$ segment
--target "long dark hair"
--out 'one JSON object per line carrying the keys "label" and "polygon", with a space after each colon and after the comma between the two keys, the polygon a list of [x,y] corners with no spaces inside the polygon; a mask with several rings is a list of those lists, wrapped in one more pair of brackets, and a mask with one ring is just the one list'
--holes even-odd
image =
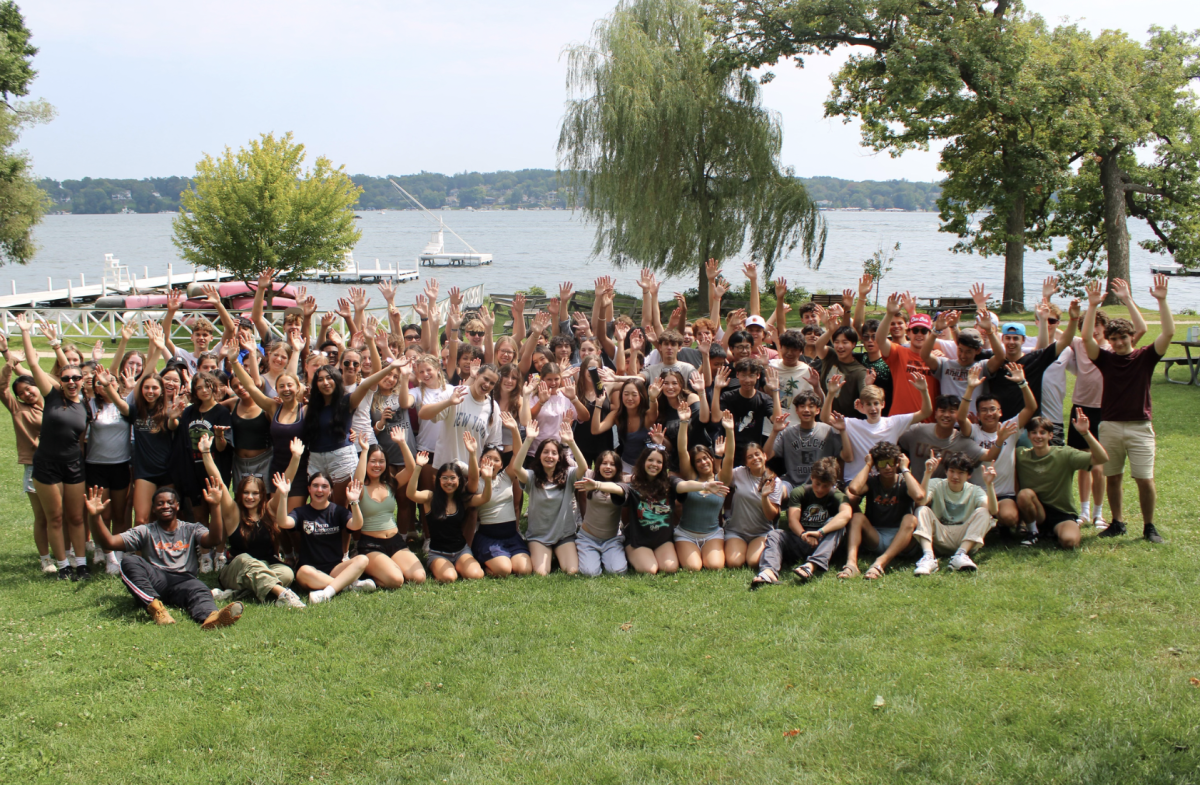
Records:
{"label": "long dark hair", "polygon": [[[539,487],[552,487],[562,485],[566,482],[566,477],[569,466],[567,459],[568,454],[566,446],[557,440],[553,439],[547,439],[540,443],[535,453],[533,472],[536,481]],[[552,475],[547,475],[541,460],[542,454],[547,445],[555,445],[558,450],[558,459]]]}
{"label": "long dark hair", "polygon": [[[147,420],[153,422],[152,431],[161,432],[165,427],[165,416],[166,412],[165,399],[165,387],[161,376],[157,374],[150,374],[142,377],[135,387],[135,402],[138,419]],[[143,388],[146,382],[151,380],[156,381],[160,387],[160,394],[158,399],[152,404],[146,401],[143,394]]]}
{"label": "long dark hair", "polygon": [[445,519],[447,515],[446,510],[450,498],[441,488],[441,478],[448,470],[458,476],[458,485],[453,497],[455,503],[457,514],[465,512],[468,493],[467,488],[467,474],[457,462],[452,461],[444,464],[438,469],[435,475],[430,506],[430,515],[435,519]]}
{"label": "long dark hair", "polygon": [[[318,368],[314,373],[308,399],[308,404],[305,410],[303,433],[305,442],[311,444],[318,438],[320,429],[320,415],[327,405],[333,407],[330,428],[335,435],[345,433],[346,425],[341,402],[345,394],[343,381],[341,373],[330,366],[326,365]],[[318,387],[320,374],[327,374],[335,382],[330,404],[326,404],[325,397]]]}
{"label": "long dark hair", "polygon": [[640,397],[640,401],[636,410],[643,427],[646,427],[646,418],[649,407],[649,395],[645,382],[639,378],[624,381],[616,392],[619,399],[611,404],[615,406],[619,402],[623,412],[617,417],[617,426],[619,434],[623,437],[626,435],[628,428],[629,410],[622,401],[623,392],[628,385],[633,384]]}
{"label": "long dark hair", "polygon": [[[658,450],[648,447],[643,449],[637,460],[632,477],[631,486],[641,495],[650,499],[659,500],[666,499],[670,488],[668,456],[665,450]],[[645,465],[649,456],[657,451],[663,461],[663,467],[659,474],[653,477],[649,476],[645,469]]]}
{"label": "long dark hair", "polygon": [[523,381],[519,367],[516,363],[509,363],[500,367],[497,372],[499,380],[492,390],[491,395],[497,408],[501,407],[501,388],[503,380],[508,376],[516,377],[517,385],[510,395],[507,411],[515,417],[519,414],[522,402],[522,385]]}
{"label": "long dark hair", "polygon": [[[239,525],[246,525],[253,530],[265,525],[265,521],[268,515],[269,497],[266,484],[262,478],[255,475],[250,475],[243,478],[237,487],[234,496],[234,501],[239,513]],[[248,521],[248,509],[243,505],[242,494],[248,485],[258,485],[260,499],[256,512],[258,519],[252,523]]]}
{"label": "long dark hair", "polygon": [[[385,465],[385,469],[378,480],[394,494],[398,491],[395,480],[388,466]],[[377,453],[384,455],[386,464],[387,454],[379,444],[371,444],[367,450],[367,462],[369,463],[372,456]],[[364,479],[364,488],[370,482],[370,478],[368,474]]]}

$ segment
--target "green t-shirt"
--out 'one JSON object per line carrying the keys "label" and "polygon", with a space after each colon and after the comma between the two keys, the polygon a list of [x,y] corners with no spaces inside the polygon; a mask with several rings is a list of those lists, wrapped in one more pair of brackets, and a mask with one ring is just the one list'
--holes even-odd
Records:
{"label": "green t-shirt", "polygon": [[1016,468],[1019,488],[1032,490],[1037,496],[1042,505],[1051,507],[1060,511],[1079,515],[1075,478],[1076,472],[1089,469],[1091,462],[1091,453],[1064,446],[1052,446],[1046,455],[1039,457],[1034,454],[1033,448],[1017,448],[1016,453]]}
{"label": "green t-shirt", "polygon": [[789,496],[790,507],[799,509],[802,526],[807,531],[819,529],[838,514],[842,504],[848,503],[846,496],[835,488],[823,497],[818,497],[813,490],[810,483],[792,490]]}
{"label": "green t-shirt", "polygon": [[966,481],[958,493],[951,490],[948,479],[930,479],[928,484],[929,506],[936,518],[944,525],[950,526],[963,524],[976,509],[987,504],[987,495],[985,489]]}

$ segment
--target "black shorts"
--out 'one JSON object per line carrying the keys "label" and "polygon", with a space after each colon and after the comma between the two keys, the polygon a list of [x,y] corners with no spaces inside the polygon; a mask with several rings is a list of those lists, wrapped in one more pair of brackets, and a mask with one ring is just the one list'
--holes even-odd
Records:
{"label": "black shorts", "polygon": [[[176,481],[174,477],[170,475],[161,475],[163,476],[151,477],[137,477],[136,480],[151,483],[157,488],[167,486],[176,486]],[[182,499],[182,494],[179,495]]]}
{"label": "black shorts", "polygon": [[86,481],[89,488],[95,486],[112,491],[127,490],[131,481],[130,466],[129,462],[115,464],[85,463]]}
{"label": "black shorts", "polygon": [[[1089,432],[1098,439],[1098,429],[1101,422],[1101,409],[1097,407],[1077,407],[1083,410],[1084,414],[1089,418]],[[1066,445],[1072,448],[1085,451],[1091,451],[1086,440],[1072,425],[1068,429]],[[1074,406],[1071,413],[1074,417]]]}
{"label": "black shorts", "polygon": [[1060,523],[1069,521],[1074,523],[1077,519],[1077,514],[1061,510],[1044,504],[1045,520],[1038,528],[1048,534],[1053,533],[1054,528]]}
{"label": "black shorts", "polygon": [[398,532],[390,537],[384,538],[375,537],[364,534],[358,539],[358,550],[359,554],[379,553],[390,558],[400,551],[407,548],[405,537]]}
{"label": "black shorts", "polygon": [[83,458],[67,461],[35,457],[33,464],[32,479],[43,484],[52,485],[61,483],[70,485],[83,483],[85,479]]}

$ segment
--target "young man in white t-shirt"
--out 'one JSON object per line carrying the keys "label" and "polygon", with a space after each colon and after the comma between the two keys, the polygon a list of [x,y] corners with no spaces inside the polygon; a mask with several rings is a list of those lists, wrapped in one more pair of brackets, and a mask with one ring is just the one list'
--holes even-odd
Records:
{"label": "young man in white t-shirt", "polygon": [[[781,401],[790,402],[801,392],[815,392],[819,397],[823,394],[820,387],[820,374],[807,364],[801,361],[805,345],[805,338],[797,328],[784,331],[779,340],[779,357],[769,361],[769,365],[778,372]],[[788,426],[800,424],[800,420],[795,409],[789,409],[787,420]]]}
{"label": "young man in white t-shirt", "polygon": [[[885,394],[882,388],[872,385],[864,386],[855,402],[855,409],[865,415],[866,419],[848,418],[843,419],[842,457],[844,462],[843,481],[848,482],[856,476],[865,463],[867,455],[872,446],[882,441],[897,442],[901,434],[914,422],[921,422],[931,414],[933,409],[925,376],[915,373],[908,380],[921,394],[922,406],[918,412],[883,417],[882,413],[885,406]],[[844,378],[838,373],[829,378],[827,395],[821,411],[821,421],[836,427],[840,425],[833,417],[832,404],[844,383]],[[902,379],[896,378],[896,385],[904,383]]]}

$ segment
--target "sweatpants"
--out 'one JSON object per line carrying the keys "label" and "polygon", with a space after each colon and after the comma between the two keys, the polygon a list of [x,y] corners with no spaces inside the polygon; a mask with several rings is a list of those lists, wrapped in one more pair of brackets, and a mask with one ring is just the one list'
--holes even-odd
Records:
{"label": "sweatpants", "polygon": [[771,530],[767,535],[764,549],[759,564],[759,570],[772,569],[777,575],[781,572],[783,564],[803,561],[811,563],[820,571],[826,571],[832,556],[839,546],[845,533],[845,529],[840,529],[823,537],[815,548],[788,528]]}
{"label": "sweatpants", "polygon": [[121,562],[121,578],[128,590],[143,606],[148,606],[154,599],[160,599],[163,603],[184,609],[194,621],[202,623],[217,609],[209,587],[195,576],[183,573],[169,572],[149,563],[138,554],[126,553]]}
{"label": "sweatpants", "polygon": [[219,572],[218,577],[219,585],[224,589],[237,591],[239,596],[252,593],[261,603],[271,599],[271,590],[278,585],[289,587],[294,579],[294,571],[284,563],[268,564],[248,554],[243,553],[229,561]]}
{"label": "sweatpants", "polygon": [[624,573],[628,567],[624,546],[624,539],[621,535],[602,541],[596,539],[580,528],[576,536],[576,546],[580,573],[585,576],[594,577],[601,575],[602,569],[610,573]]}
{"label": "sweatpants", "polygon": [[976,543],[968,548],[982,546],[985,536],[996,523],[985,508],[977,508],[962,524],[944,525],[927,505],[917,509],[917,525],[914,532],[915,538],[932,542],[935,554],[940,555],[954,554],[965,543]]}

